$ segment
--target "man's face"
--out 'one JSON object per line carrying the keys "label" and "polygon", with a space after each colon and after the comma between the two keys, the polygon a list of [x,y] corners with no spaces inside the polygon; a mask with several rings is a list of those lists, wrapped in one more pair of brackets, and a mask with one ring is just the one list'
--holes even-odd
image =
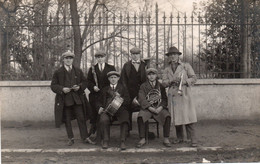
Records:
{"label": "man's face", "polygon": [[150,72],[147,76],[149,81],[152,82],[154,82],[156,80],[157,76],[158,75],[152,72]]}
{"label": "man's face", "polygon": [[108,79],[110,82],[110,84],[114,85],[118,83],[119,77],[115,75],[111,75]]}
{"label": "man's face", "polygon": [[138,61],[140,58],[140,54],[131,54],[131,57],[133,61]]}
{"label": "man's face", "polygon": [[70,56],[66,56],[68,57],[63,58],[64,65],[69,66],[71,66],[73,64],[73,60],[74,58]]}
{"label": "man's face", "polygon": [[96,56],[96,59],[99,64],[103,64],[105,61],[105,56]]}
{"label": "man's face", "polygon": [[179,54],[175,53],[173,53],[169,55],[169,61],[173,62],[174,63],[178,63],[179,59]]}

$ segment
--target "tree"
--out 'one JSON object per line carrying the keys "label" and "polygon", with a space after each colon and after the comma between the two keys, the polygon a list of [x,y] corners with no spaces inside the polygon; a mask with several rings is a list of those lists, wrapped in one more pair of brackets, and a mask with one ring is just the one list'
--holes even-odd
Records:
{"label": "tree", "polygon": [[[207,67],[209,71],[215,72],[219,72],[218,77],[235,78],[243,77],[243,78],[247,77],[246,75],[250,74],[252,70],[247,70],[250,66],[251,62],[250,58],[252,53],[248,47],[256,46],[255,43],[249,43],[250,36],[254,38],[259,38],[259,35],[252,35],[252,30],[251,26],[253,26],[254,12],[259,12],[254,9],[252,4],[257,2],[256,1],[248,0],[244,2],[244,0],[215,0],[208,2],[202,2],[202,11],[205,11],[205,20],[201,19],[201,23],[209,23],[209,28],[205,34],[205,37],[207,34],[207,40],[203,41],[208,44],[208,49],[204,48],[200,56],[202,60],[206,62]],[[259,6],[259,1],[257,3]]]}

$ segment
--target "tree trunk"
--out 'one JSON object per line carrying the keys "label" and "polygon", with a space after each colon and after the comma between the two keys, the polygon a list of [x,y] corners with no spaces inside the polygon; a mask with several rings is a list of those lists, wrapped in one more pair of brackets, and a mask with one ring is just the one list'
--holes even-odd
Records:
{"label": "tree trunk", "polygon": [[82,54],[82,41],[80,29],[79,22],[79,17],[77,8],[77,4],[76,0],[70,0],[70,8],[72,24],[74,36],[74,53],[75,55],[74,64],[76,67],[80,67],[80,65]]}

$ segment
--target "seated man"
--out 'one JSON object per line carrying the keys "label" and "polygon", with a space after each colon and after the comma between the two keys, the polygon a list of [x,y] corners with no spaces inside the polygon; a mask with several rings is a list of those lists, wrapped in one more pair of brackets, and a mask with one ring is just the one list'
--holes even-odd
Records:
{"label": "seated man", "polygon": [[167,98],[165,88],[158,82],[157,77],[157,70],[154,68],[149,68],[146,72],[148,80],[140,86],[140,88],[138,96],[138,100],[141,106],[141,109],[138,115],[137,121],[138,123],[139,134],[140,140],[138,144],[137,145],[138,148],[142,147],[146,142],[145,135],[145,130],[148,120],[153,117],[155,120],[159,122],[159,124],[163,125],[164,140],[163,142],[164,146],[168,147],[172,147],[171,146],[169,139],[170,127],[171,119],[170,114],[167,108]]}
{"label": "seated man", "polygon": [[[107,149],[110,136],[110,125],[115,119],[119,121],[120,125],[121,150],[125,150],[126,149],[125,142],[126,136],[126,132],[128,128],[129,122],[129,114],[127,110],[126,110],[128,105],[130,104],[130,98],[126,88],[124,88],[122,84],[118,83],[118,82],[120,75],[117,71],[111,71],[106,74],[110,83],[110,85],[105,87],[101,90],[101,96],[99,100],[98,101],[98,109],[99,109],[98,113],[100,116],[99,123],[101,134],[102,143],[102,147],[103,149]],[[117,103],[113,104],[113,100],[114,100],[117,99]],[[116,111],[115,113],[111,112],[112,111]],[[114,109],[118,109],[117,111]],[[111,109],[113,110],[108,110]]]}

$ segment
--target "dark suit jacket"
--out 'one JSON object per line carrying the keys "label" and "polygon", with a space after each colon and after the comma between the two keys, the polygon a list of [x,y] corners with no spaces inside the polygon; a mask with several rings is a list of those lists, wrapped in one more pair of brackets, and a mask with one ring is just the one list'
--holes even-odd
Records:
{"label": "dark suit jacket", "polygon": [[[110,84],[108,79],[107,77],[107,73],[111,71],[115,71],[116,70],[115,67],[109,64],[105,63],[105,66],[103,71],[101,72],[98,67],[98,64],[95,65],[94,68],[95,71],[97,76],[98,85],[99,89],[101,89],[106,86]],[[94,75],[92,70],[92,66],[89,70],[87,78],[87,87],[90,91],[92,93],[96,93],[93,88],[95,87],[93,86],[97,86],[96,85],[94,78]]]}
{"label": "dark suit jacket", "polygon": [[[129,90],[127,91],[132,90],[139,89],[139,86],[131,86],[129,83],[129,79],[131,79],[130,74],[132,66],[132,62],[131,60],[126,63],[125,63],[121,72],[121,75],[120,82]],[[147,80],[146,75],[146,68],[145,70],[146,65],[142,60],[141,62],[139,68],[141,71],[141,83],[140,85]],[[134,96],[138,96],[136,95],[131,95],[130,91],[129,93],[131,98],[132,98],[133,100]]]}
{"label": "dark suit jacket", "polygon": [[[55,121],[56,127],[60,127],[61,124],[65,121],[63,117],[64,99],[65,95],[62,90],[64,86],[66,70],[64,66],[62,66],[62,67],[55,71],[52,78],[51,85],[51,89],[55,94],[56,92],[55,103],[55,108],[54,112],[55,116]],[[84,116],[86,120],[90,117],[91,113],[91,108],[88,101],[87,101],[84,90],[85,90],[87,86],[87,82],[85,77],[84,77],[83,73],[80,69],[73,66],[73,68],[75,71],[76,84],[80,86],[80,89],[76,92],[74,93],[78,94],[83,104]]]}

